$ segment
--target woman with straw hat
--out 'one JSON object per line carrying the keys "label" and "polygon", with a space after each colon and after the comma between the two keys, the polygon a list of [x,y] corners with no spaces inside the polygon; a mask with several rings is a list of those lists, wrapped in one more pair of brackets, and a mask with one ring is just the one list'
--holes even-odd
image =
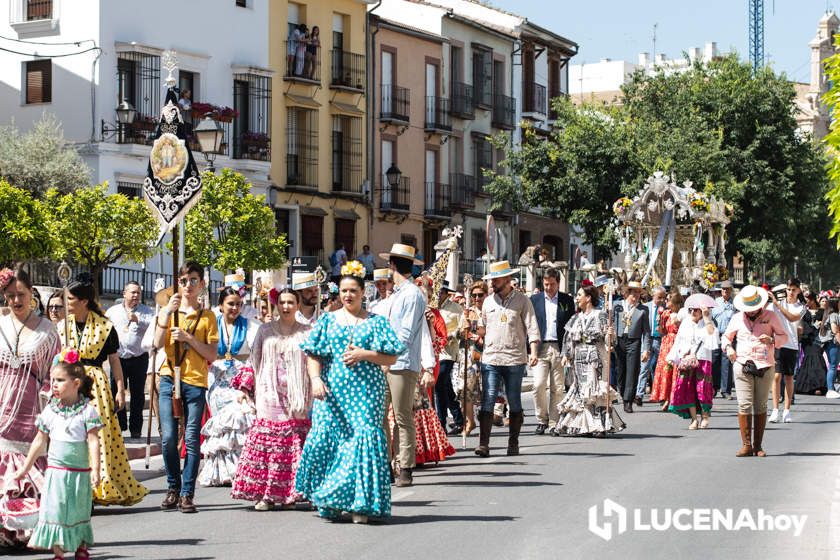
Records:
{"label": "woman with straw hat", "polygon": [[[774,349],[784,346],[788,336],[777,314],[765,308],[770,297],[765,289],[754,286],[745,286],[735,298],[734,304],[739,313],[733,316],[723,336],[722,347],[733,364],[738,404],[738,418],[743,447],[736,453],[737,457],[753,456],[764,457],[765,453],[762,447],[763,436],[767,419],[767,398],[774,375],[775,362]],[[737,350],[733,344],[737,339]]]}

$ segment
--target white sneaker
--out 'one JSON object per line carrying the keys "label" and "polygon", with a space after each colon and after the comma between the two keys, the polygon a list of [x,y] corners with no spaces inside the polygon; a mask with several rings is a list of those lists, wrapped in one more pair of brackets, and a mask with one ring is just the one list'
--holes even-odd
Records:
{"label": "white sneaker", "polygon": [[792,421],[790,410],[785,410],[784,409],[782,418],[784,423],[791,423]]}
{"label": "white sneaker", "polygon": [[773,408],[771,414],[769,418],[769,422],[773,423],[777,423],[779,420],[779,411],[777,408]]}
{"label": "white sneaker", "polygon": [[830,390],[826,393],[825,398],[830,399],[835,399],[840,398],[840,393],[835,390],[831,389],[833,390]]}

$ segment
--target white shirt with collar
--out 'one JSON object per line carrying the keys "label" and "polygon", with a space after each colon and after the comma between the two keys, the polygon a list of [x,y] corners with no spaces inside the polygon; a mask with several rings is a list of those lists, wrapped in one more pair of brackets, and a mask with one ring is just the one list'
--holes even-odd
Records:
{"label": "white shirt with collar", "polygon": [[[145,305],[139,303],[132,311],[128,311],[122,302],[111,307],[106,311],[105,315],[111,321],[118,336],[119,342],[118,354],[120,358],[127,359],[140,356],[146,352],[142,345],[143,338],[149,327],[155,319],[152,309]],[[132,312],[137,316],[137,321],[130,321],[129,317]]]}
{"label": "white shirt with collar", "polygon": [[545,303],[545,312],[546,330],[544,342],[553,341],[558,341],[557,325],[558,299],[558,294],[555,294],[553,298],[544,293]]}

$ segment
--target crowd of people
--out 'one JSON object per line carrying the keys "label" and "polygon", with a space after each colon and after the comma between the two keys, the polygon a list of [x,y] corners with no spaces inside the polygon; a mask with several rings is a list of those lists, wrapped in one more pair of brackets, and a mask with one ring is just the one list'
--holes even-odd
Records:
{"label": "crowd of people", "polygon": [[797,278],[775,288],[744,286],[736,296],[726,280],[706,291],[647,289],[633,277],[619,285],[607,277],[585,280],[574,295],[561,292],[559,272],[546,269],[540,290],[528,295],[516,283],[519,271],[504,260],[489,264],[486,277],[467,286],[451,287],[438,272],[415,275],[422,263],[411,246],[397,244],[380,256],[389,266],[371,270],[375,259],[348,261],[345,253],[324,299],[314,273],[293,273],[290,286],[278,286],[249,305],[244,275],[229,275],[212,308],[204,303],[204,268],[188,260],[177,272],[177,286],[159,297],[157,312],[141,303],[141,286],[129,281],[120,302],[104,312],[99,306],[91,276],[82,274],[40,308],[25,270],[0,270],[0,285],[7,308],[0,321],[0,546],[28,545],[53,550],[57,559],[70,549],[84,559],[93,540],[89,519],[94,505],[134,505],[149,493],[132,475],[123,435],[140,438],[147,390],[159,425],[167,490],[159,507],[194,514],[196,486],[231,486],[231,498],[253,503],[256,511],[314,507],[322,518],[365,523],[391,514],[391,486],[411,487],[417,466],[443,461],[456,451],[446,436],[469,435],[478,427],[477,457],[490,457],[492,428],[507,425],[506,455],[519,455],[519,437],[526,418],[521,392],[526,372],[531,372],[535,435],[606,437],[624,430],[635,406],[652,403],[689,421],[688,430],[709,429],[715,397],[737,400],[741,447],[735,455],[764,457],[765,422],[791,422],[795,392],[840,397],[835,385],[840,332],[837,298],[833,292],[803,293]]}

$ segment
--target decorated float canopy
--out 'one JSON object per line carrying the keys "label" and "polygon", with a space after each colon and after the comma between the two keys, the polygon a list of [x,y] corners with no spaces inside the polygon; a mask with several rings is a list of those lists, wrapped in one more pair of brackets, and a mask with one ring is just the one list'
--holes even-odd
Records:
{"label": "decorated float canopy", "polygon": [[614,203],[613,210],[617,220],[624,271],[628,274],[635,272],[642,278],[643,285],[652,286],[688,285],[698,281],[708,288],[728,278],[726,266],[726,226],[731,220],[732,207],[724,201],[693,188],[691,181],[684,181],[681,186],[673,177],[658,171],[648,178],[639,194],[632,199],[624,197]]}

